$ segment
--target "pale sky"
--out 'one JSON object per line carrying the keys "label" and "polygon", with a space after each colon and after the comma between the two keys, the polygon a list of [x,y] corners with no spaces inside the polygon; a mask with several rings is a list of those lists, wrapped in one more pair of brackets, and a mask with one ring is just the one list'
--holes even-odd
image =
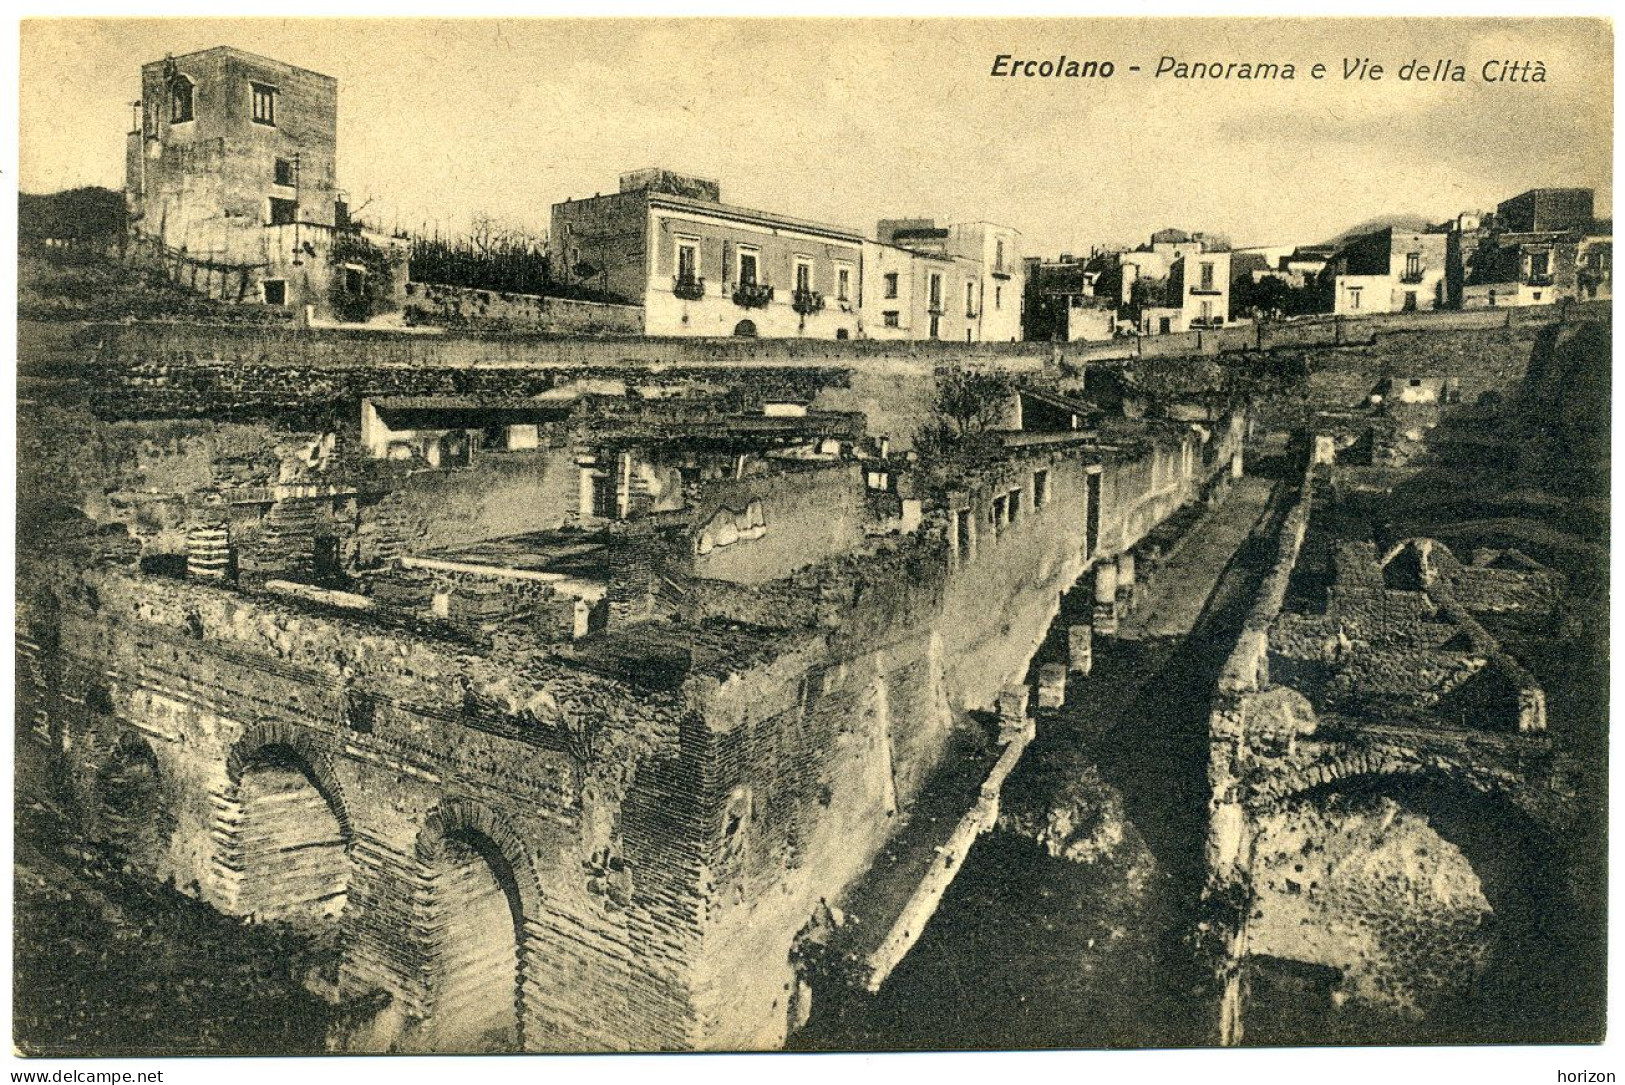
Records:
{"label": "pale sky", "polygon": [[[1022,231],[1027,254],[1086,251],[1091,243],[1137,242],[1164,225],[1223,233],[1239,244],[1313,243],[1378,214],[1413,213],[1440,220],[1463,210],[1487,208],[1530,187],[1593,186],[1600,216],[1611,214],[1613,27],[1602,20],[758,20],[186,20],[28,20],[21,35],[21,188],[32,193],[90,184],[121,188],[124,142],[141,63],[224,43],[334,76],[339,80],[339,181],[366,220],[387,228],[462,230],[478,213],[545,232],[552,202],[616,190],[620,172],[656,164],[722,181],[724,201],[871,231],[877,218],[920,215],[997,221]],[[1296,63],[1298,79],[1289,82],[1179,81],[1151,75],[1163,54],[1185,61]],[[1112,60],[1111,79],[992,78],[995,55]],[[1544,61],[1545,84],[1483,83],[1479,70],[1488,59]],[[1464,65],[1467,83],[1400,82],[1401,65],[1445,59]],[[1375,84],[1343,80],[1344,60],[1364,56],[1387,68]],[[1315,61],[1328,66],[1323,81],[1308,77]]]}

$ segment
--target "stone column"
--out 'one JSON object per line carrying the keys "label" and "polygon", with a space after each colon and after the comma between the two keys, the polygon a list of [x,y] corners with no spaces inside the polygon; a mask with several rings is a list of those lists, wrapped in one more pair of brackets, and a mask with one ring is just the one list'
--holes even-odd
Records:
{"label": "stone column", "polygon": [[1118,612],[1117,605],[1117,579],[1118,571],[1115,563],[1102,562],[1095,566],[1095,598],[1093,627],[1105,635],[1114,635],[1117,631]]}
{"label": "stone column", "polygon": [[1038,707],[1048,709],[1058,709],[1064,706],[1066,695],[1067,667],[1057,663],[1044,664],[1040,669],[1038,688]]}
{"label": "stone column", "polygon": [[1093,627],[1086,624],[1068,626],[1068,645],[1071,670],[1086,677],[1092,671],[1092,645]]}
{"label": "stone column", "polygon": [[1120,601],[1120,613],[1128,613],[1134,609],[1136,600],[1136,559],[1132,551],[1126,551],[1116,558],[1117,594]]}

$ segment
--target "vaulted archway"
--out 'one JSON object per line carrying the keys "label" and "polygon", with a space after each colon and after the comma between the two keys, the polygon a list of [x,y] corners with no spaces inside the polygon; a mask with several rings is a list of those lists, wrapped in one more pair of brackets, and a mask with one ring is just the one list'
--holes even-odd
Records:
{"label": "vaulted archway", "polygon": [[453,802],[436,809],[420,834],[417,852],[425,883],[423,927],[427,935],[429,1027],[433,1050],[444,1052],[499,1052],[525,1049],[523,995],[526,918],[538,913],[540,897],[534,868],[523,842],[490,811],[475,804]]}
{"label": "vaulted archway", "polygon": [[250,734],[239,744],[228,767],[238,811],[229,836],[228,864],[239,876],[235,912],[263,919],[281,919],[299,923],[323,922],[339,915],[346,905],[350,868],[349,857],[350,829],[348,813],[324,758],[306,743],[293,736]]}
{"label": "vaulted archway", "polygon": [[156,754],[146,738],[126,732],[113,746],[96,775],[97,828],[99,837],[133,868],[155,877],[161,875],[174,821],[164,789],[164,782]]}
{"label": "vaulted archway", "polygon": [[1580,1038],[1591,980],[1586,977],[1589,942],[1562,841],[1503,790],[1441,772],[1403,773],[1355,772],[1303,790],[1254,814],[1249,951],[1261,960],[1326,969],[1325,992],[1341,1012],[1292,987],[1307,981],[1266,972],[1253,981],[1247,1014],[1249,1043],[1344,1042],[1378,1029],[1396,1042],[1553,1042]]}

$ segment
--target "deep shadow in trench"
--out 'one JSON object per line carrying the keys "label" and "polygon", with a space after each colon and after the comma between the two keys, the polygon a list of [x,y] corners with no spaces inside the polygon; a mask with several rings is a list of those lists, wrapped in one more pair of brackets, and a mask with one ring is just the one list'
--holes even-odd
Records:
{"label": "deep shadow in trench", "polygon": [[[1207,816],[1208,719],[1211,693],[1274,551],[1272,515],[1243,542],[1217,586],[1195,631],[1183,640],[1095,640],[1095,668],[1060,715],[1044,722],[1016,775],[1035,773],[1070,757],[1093,763],[1121,796],[1127,818],[1124,844],[1111,856],[1087,865],[1050,857],[1038,844],[998,831],[979,841],[913,950],[874,997],[818,984],[810,1023],[789,1041],[790,1050],[883,1050],[1190,1046],[1210,1042],[1213,992],[1190,941],[1205,876],[1203,856]],[[1034,663],[1065,659],[1065,611]]]}

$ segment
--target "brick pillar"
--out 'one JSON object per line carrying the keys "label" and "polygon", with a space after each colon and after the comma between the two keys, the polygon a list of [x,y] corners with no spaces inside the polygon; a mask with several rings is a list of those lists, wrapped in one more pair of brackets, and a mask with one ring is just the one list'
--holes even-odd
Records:
{"label": "brick pillar", "polygon": [[230,559],[228,528],[223,521],[197,523],[189,529],[186,537],[187,571],[189,576],[212,579],[225,579],[228,574]]}
{"label": "brick pillar", "polygon": [[1092,671],[1092,650],[1093,626],[1085,624],[1068,626],[1068,642],[1070,667],[1073,672],[1086,676]]}
{"label": "brick pillar", "polygon": [[274,502],[263,520],[259,537],[239,553],[239,580],[246,587],[260,588],[267,580],[280,579],[302,582],[310,580],[313,570],[317,514],[315,503],[307,501],[286,500]]}
{"label": "brick pillar", "polygon": [[1118,614],[1117,601],[1117,568],[1115,563],[1103,562],[1095,566],[1095,595],[1093,628],[1106,635],[1114,635],[1117,631]]}

